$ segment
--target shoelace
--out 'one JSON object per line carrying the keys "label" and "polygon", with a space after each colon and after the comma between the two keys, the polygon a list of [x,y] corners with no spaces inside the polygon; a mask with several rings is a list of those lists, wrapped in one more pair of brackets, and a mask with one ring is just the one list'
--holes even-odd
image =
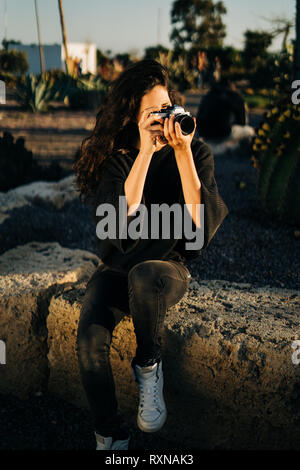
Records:
{"label": "shoelace", "polygon": [[157,386],[158,378],[157,376],[154,383],[153,381],[150,386],[150,384],[145,385],[147,384],[140,383],[139,386],[141,394],[141,400],[140,404],[141,408],[154,409],[158,408],[157,407],[158,401],[158,390]]}

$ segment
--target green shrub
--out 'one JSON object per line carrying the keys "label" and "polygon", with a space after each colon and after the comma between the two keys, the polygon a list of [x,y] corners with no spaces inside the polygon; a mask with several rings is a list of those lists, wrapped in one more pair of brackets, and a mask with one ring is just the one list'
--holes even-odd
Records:
{"label": "green shrub", "polygon": [[22,51],[18,51],[14,49],[10,50],[2,49],[0,52],[0,68],[1,72],[12,73],[17,73],[24,74],[28,70],[29,66],[26,53]]}

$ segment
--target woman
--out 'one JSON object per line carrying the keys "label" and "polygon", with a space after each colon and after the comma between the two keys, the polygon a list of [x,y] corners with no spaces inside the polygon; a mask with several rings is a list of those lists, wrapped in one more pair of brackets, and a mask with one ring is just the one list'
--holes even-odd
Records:
{"label": "woman", "polygon": [[[174,124],[174,118],[162,119],[150,113],[175,104],[175,93],[171,90],[166,69],[154,60],[143,60],[127,68],[112,84],[105,102],[98,113],[94,130],[82,144],[80,158],[74,166],[81,195],[93,202],[97,217],[103,215],[109,204],[115,211],[117,225],[122,226],[118,233],[126,233],[120,219],[120,199],[125,198],[126,202],[125,222],[127,227],[139,218],[139,203],[150,209],[152,204],[193,204],[188,212],[193,228],[200,228],[199,204],[204,204],[204,242],[201,248],[187,250],[184,244],[187,238],[161,237],[125,237],[117,236],[101,237],[104,225],[98,224],[99,254],[101,262],[87,285],[78,327],[77,348],[81,377],[94,421],[97,450],[128,449],[130,435],[123,424],[117,408],[114,383],[109,356],[113,330],[124,314],[132,314],[137,343],[136,354],[131,363],[132,370],[139,389],[139,403],[137,421],[139,428],[145,432],[154,432],[161,428],[166,420],[167,413],[163,395],[163,377],[161,351],[161,338],[166,309],[180,300],[186,292],[191,276],[184,260],[196,257],[208,244],[227,213],[227,208],[220,196],[215,182],[213,157],[209,148],[204,143],[194,139],[194,134],[183,135],[179,126]],[[145,212],[140,225],[145,226],[153,221]]]}

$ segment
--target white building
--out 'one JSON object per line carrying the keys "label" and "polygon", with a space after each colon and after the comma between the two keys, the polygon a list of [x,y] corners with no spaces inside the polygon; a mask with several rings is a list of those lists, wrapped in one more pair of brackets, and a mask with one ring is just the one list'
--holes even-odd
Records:
{"label": "white building", "polygon": [[[93,74],[97,74],[97,66],[96,45],[89,43],[73,43],[71,41],[68,45],[68,57],[76,61],[76,59],[81,60],[81,65],[82,73],[84,74],[89,72]],[[54,44],[52,45],[43,45],[45,67],[45,71],[50,70],[55,68],[65,70],[65,50],[63,44]],[[15,49],[19,51],[24,51],[27,55],[29,66],[27,73],[40,74],[41,70],[40,65],[39,45],[12,44],[8,44],[8,50]]]}

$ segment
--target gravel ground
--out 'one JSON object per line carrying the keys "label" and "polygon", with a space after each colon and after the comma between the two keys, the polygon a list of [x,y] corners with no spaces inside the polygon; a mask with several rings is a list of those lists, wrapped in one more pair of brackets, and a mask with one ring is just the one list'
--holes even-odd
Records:
{"label": "gravel ground", "polygon": [[[281,224],[266,218],[261,212],[255,195],[257,172],[250,164],[249,157],[228,155],[215,158],[215,174],[220,192],[229,209],[229,214],[215,236],[207,250],[197,260],[187,263],[194,279],[224,279],[228,281],[251,283],[255,287],[266,285],[291,289],[299,289],[300,258],[299,253],[300,240],[295,238],[293,232],[296,227]],[[10,396],[0,395],[0,449],[94,449],[94,442],[89,413],[48,395],[33,397],[27,401],[22,401]],[[35,234],[37,239],[45,241],[57,241],[63,246],[88,250],[97,254],[96,243],[93,224],[89,210],[78,202],[69,203],[59,214],[41,207],[35,213],[23,211],[17,213],[19,230],[14,236],[14,241],[6,232],[1,232],[1,253],[10,248],[18,241],[24,243]],[[133,428],[132,448],[153,450],[172,449],[172,445],[156,435],[147,435]],[[39,226],[40,216],[44,217],[44,229],[38,233],[32,226]],[[240,181],[245,183],[244,189],[239,188]],[[181,450],[178,446],[173,450]]]}
{"label": "gravel ground", "polygon": [[[256,198],[257,170],[249,164],[249,159],[238,156],[227,155],[215,157],[215,175],[220,193],[229,209],[229,213],[208,248],[199,259],[191,263],[193,274],[203,279],[225,279],[230,281],[251,283],[255,286],[271,286],[295,289],[299,288],[300,258],[299,254],[300,242],[294,235],[295,226],[282,224],[266,217],[259,207],[259,203]],[[246,183],[244,189],[239,189],[240,182]]]}

